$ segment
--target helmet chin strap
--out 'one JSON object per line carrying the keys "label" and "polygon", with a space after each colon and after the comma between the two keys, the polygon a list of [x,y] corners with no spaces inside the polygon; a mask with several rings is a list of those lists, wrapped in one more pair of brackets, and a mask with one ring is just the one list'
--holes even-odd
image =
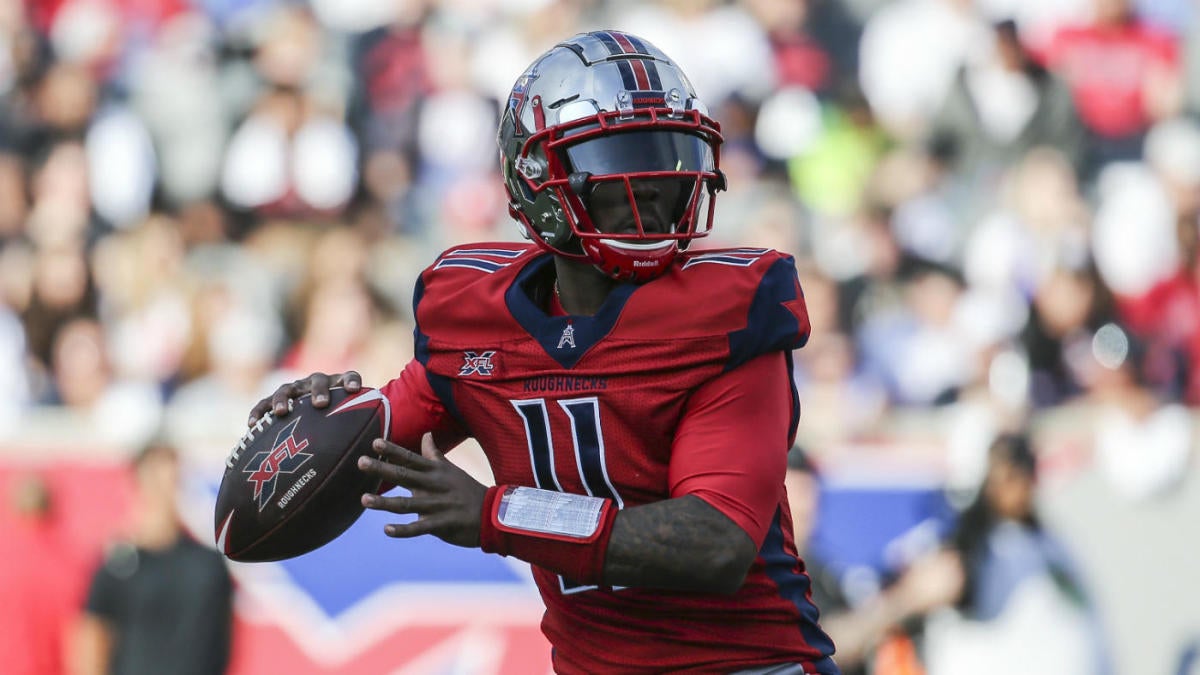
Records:
{"label": "helmet chin strap", "polygon": [[602,238],[600,241],[612,247],[634,252],[641,251],[657,251],[671,246],[678,243],[674,240],[662,240],[647,242],[641,242],[629,240],[622,240],[606,238]]}
{"label": "helmet chin strap", "polygon": [[[585,239],[572,235],[565,244],[577,246],[599,272],[620,282],[642,283],[658,276],[665,270],[680,249],[678,241],[673,239],[642,241],[631,239],[604,237]],[[584,215],[595,232],[595,224],[587,210],[588,204],[586,197],[591,195],[595,185],[587,180],[591,174],[580,172],[571,176],[570,185],[572,192],[578,199],[577,204],[585,209]],[[636,202],[629,206],[636,211]]]}

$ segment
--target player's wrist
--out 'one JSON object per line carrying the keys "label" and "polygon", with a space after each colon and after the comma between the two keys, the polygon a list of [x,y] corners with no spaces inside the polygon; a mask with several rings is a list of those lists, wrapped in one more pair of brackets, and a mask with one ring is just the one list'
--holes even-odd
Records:
{"label": "player's wrist", "polygon": [[558,573],[580,583],[598,584],[602,581],[605,558],[617,509],[611,500],[526,487],[500,485],[489,488],[485,495],[480,522],[480,544],[483,551],[518,558]]}
{"label": "player's wrist", "polygon": [[508,552],[499,531],[492,524],[492,514],[497,508],[497,503],[502,495],[506,486],[502,485],[490,486],[485,495],[482,507],[480,526],[480,546],[483,551],[489,553],[496,553],[507,556]]}

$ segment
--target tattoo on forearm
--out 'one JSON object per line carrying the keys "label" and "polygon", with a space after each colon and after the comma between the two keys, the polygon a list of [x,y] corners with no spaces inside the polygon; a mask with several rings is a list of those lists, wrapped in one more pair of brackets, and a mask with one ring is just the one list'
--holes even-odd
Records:
{"label": "tattoo on forearm", "polygon": [[627,509],[617,518],[607,552],[605,567],[605,581],[609,585],[647,587],[683,590],[713,590],[714,576],[720,576],[743,560],[747,567],[755,554],[753,543],[742,529],[714,508],[697,497],[687,496]]}

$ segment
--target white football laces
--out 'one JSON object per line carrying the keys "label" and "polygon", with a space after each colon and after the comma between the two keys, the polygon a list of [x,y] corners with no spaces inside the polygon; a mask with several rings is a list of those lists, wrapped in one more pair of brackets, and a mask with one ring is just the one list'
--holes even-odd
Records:
{"label": "white football laces", "polygon": [[[274,420],[274,416],[272,412],[268,411],[261,416],[252,427],[251,426],[240,439],[225,462],[227,469],[232,469],[236,461],[238,461],[241,452],[245,450],[249,444],[253,443],[256,435],[272,425]],[[289,412],[294,411],[294,400],[288,399],[288,408]]]}

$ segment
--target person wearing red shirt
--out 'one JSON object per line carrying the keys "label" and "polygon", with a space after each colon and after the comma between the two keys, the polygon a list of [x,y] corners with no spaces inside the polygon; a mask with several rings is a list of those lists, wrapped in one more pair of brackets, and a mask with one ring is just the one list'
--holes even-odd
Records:
{"label": "person wearing red shirt", "polygon": [[[566,39],[536,60],[516,82],[503,112],[498,138],[510,208],[531,244],[482,243],[451,248],[422,273],[415,292],[416,358],[381,390],[396,410],[388,439],[375,442],[381,459],[362,458],[360,469],[411,491],[411,496],[363,495],[364,506],[418,518],[384,528],[389,537],[433,536],[530,562],[546,608],[543,624],[557,672],[837,674],[833,644],[819,626],[804,563],[797,554],[784,484],[787,456],[798,424],[799,403],[791,376],[792,352],[807,342],[809,322],[793,259],[770,249],[685,250],[690,241],[709,233],[715,194],[726,186],[719,165],[720,130],[678,67],[656,47],[626,32],[598,31]],[[329,386],[361,389],[357,373],[317,374],[282,386],[252,409],[251,416],[286,413],[289,400],[311,391],[315,405],[327,405]],[[485,488],[440,454],[468,436],[479,440],[498,484]]]}
{"label": "person wearing red shirt", "polygon": [[1131,330],[1145,342],[1153,354],[1147,374],[1153,384],[1170,390],[1177,385],[1182,400],[1192,406],[1200,405],[1200,267],[1194,259],[1196,253],[1191,253],[1189,263],[1180,266],[1176,274],[1159,282],[1139,298],[1125,298],[1121,306],[1122,316]]}
{"label": "person wearing red shirt", "polygon": [[1091,133],[1100,163],[1112,159],[1133,159],[1141,155],[1141,139],[1152,123],[1173,113],[1180,105],[1179,60],[1178,45],[1172,35],[1139,21],[1127,0],[1096,0],[1095,19],[1091,24],[1061,29],[1052,40],[1044,56],[1047,67],[1061,74],[1070,86],[1081,120]]}

